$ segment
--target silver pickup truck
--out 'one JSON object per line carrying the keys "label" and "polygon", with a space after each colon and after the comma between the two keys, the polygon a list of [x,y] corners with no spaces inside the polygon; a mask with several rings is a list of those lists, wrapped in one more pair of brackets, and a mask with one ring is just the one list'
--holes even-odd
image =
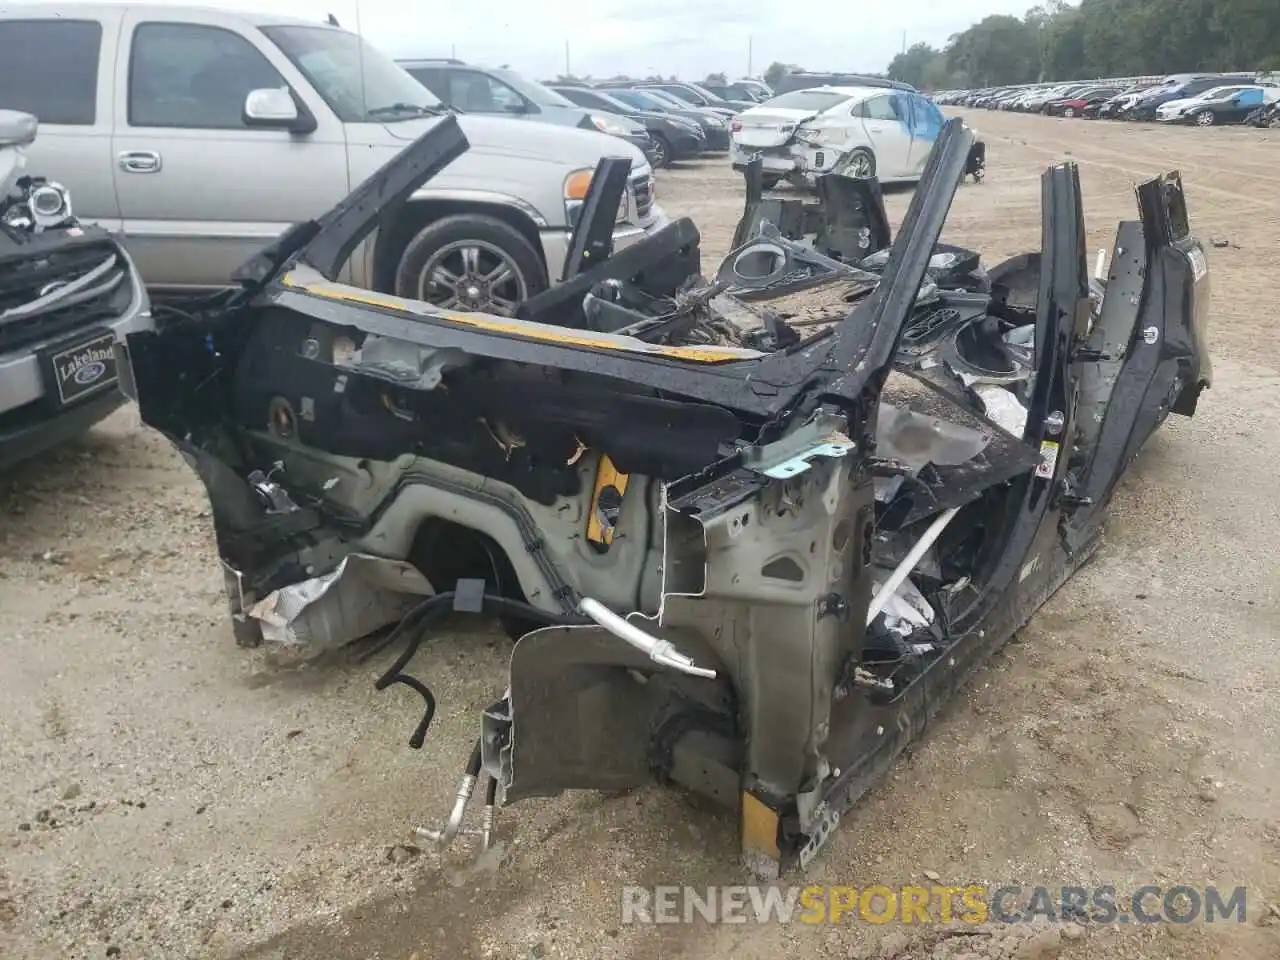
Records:
{"label": "silver pickup truck", "polygon": [[[41,135],[30,151],[31,166],[74,190],[79,217],[124,232],[128,248],[153,293],[195,293],[226,285],[231,272],[291,224],[320,216],[445,112],[438,99],[379,50],[335,25],[199,7],[43,3],[0,7],[0,106],[37,115]],[[636,147],[602,133],[469,115],[459,119],[472,148],[438,176],[351,258],[348,282],[444,306],[508,314],[519,301],[559,280],[573,224],[596,164],[604,156],[631,158],[630,184],[618,211],[614,246],[621,247],[667,220],[655,202],[651,167]]]}

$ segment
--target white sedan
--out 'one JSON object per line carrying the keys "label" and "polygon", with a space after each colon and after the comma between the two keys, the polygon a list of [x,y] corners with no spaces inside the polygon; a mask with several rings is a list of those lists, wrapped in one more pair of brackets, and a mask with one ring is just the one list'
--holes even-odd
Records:
{"label": "white sedan", "polygon": [[838,170],[859,177],[876,177],[885,182],[918,180],[945,119],[936,105],[915,91],[891,88],[826,86],[787,93],[741,113],[732,120],[730,159],[735,169],[742,169],[755,155],[762,155],[766,187],[786,178],[795,181]]}

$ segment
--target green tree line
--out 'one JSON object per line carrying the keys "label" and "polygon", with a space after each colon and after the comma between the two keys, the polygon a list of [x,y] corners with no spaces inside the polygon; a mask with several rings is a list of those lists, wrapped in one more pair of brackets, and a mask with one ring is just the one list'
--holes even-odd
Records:
{"label": "green tree line", "polygon": [[1044,80],[1090,79],[1095,77],[1153,75],[1177,72],[1280,69],[1280,0],[1083,0],[1077,5],[1053,0],[1031,9],[1021,18],[1002,15],[989,16],[960,33],[953,35],[941,50],[919,42],[892,59],[887,75],[923,89],[960,88],[1018,84]]}

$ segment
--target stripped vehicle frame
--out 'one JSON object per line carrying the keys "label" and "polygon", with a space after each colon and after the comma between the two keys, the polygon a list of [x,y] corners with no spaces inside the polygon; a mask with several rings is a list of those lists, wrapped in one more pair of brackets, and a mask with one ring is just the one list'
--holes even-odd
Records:
{"label": "stripped vehicle frame", "polygon": [[[456,837],[478,776],[489,777],[484,840],[489,841],[498,789],[508,803],[570,789],[624,789],[658,778],[718,800],[738,814],[744,858],[765,876],[809,861],[848,808],[922,730],[966,674],[1009,638],[1095,549],[1113,490],[1145,441],[1170,412],[1191,415],[1210,374],[1203,341],[1209,290],[1205,254],[1188,229],[1180,179],[1171,173],[1137,187],[1140,218],[1120,225],[1108,276],[1090,280],[1077,169],[1062,163],[1042,175],[1043,248],[983,272],[976,287],[950,291],[935,269],[939,238],[974,142],[960,120],[945,125],[877,280],[823,330],[776,349],[588,329],[540,307],[516,319],[457,313],[340,284],[339,269],[361,239],[467,144],[447,117],[321,220],[298,226],[242,270],[240,295],[128,342],[143,419],[175,442],[207,486],[240,642],[349,642],[392,622],[408,646],[378,684],[406,683],[423,693],[429,709],[412,742],[421,747],[435,704],[429,688],[403,672],[418,642],[439,617],[454,610],[496,613],[516,639],[504,692],[476,721],[477,744],[447,825],[428,834],[444,843]],[[906,345],[921,310],[947,310],[951,345],[985,328],[1023,332],[1019,426],[1000,426],[974,398],[975,364]],[[617,255],[588,258],[552,298],[580,297],[602,279],[696,270],[697,229],[682,219]],[[923,413],[892,393],[891,375],[924,386]],[[909,442],[923,442],[928,464],[903,467]],[[898,608],[919,594],[923,621]]]}

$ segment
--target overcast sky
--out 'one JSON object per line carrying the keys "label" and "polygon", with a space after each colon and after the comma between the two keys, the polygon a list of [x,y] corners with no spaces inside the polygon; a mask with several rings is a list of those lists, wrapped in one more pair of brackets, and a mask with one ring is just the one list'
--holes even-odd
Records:
{"label": "overcast sky", "polygon": [[[747,72],[749,38],[753,38],[753,71],[758,76],[773,60],[826,70],[882,70],[902,46],[904,33],[908,44],[923,40],[937,45],[988,14],[1023,14],[1034,0],[854,0],[828,0],[804,3],[788,0],[490,0],[483,2],[409,2],[405,0],[360,0],[359,19],[363,34],[373,43],[396,56],[449,56],[454,49],[459,58],[494,66],[506,64],[539,80],[564,72],[567,40],[572,73],[604,77],[618,73],[678,75],[687,79],[702,79],[709,72],[724,71],[734,78]],[[358,5],[350,0],[204,0],[210,4],[321,19],[331,11],[345,28],[355,30]]]}

